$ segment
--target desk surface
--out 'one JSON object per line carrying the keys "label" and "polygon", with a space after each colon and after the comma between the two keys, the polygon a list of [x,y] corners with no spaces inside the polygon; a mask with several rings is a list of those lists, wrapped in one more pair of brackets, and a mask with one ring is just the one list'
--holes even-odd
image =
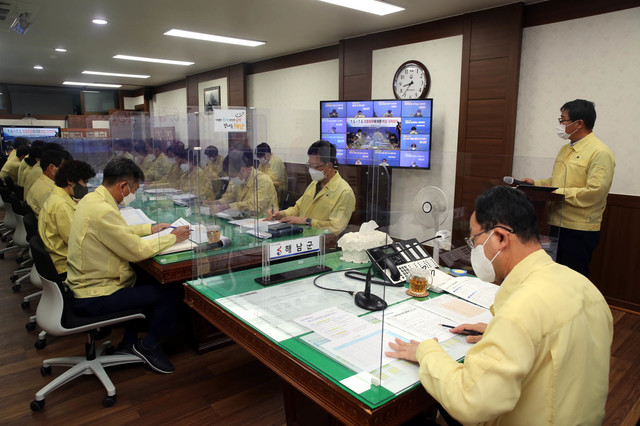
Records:
{"label": "desk surface", "polygon": [[[295,338],[287,339],[277,342],[267,337],[220,305],[215,300],[229,295],[247,292],[263,288],[252,280],[261,275],[261,268],[255,268],[228,274],[224,278],[235,284],[231,287],[218,287],[214,289],[196,283],[186,284],[185,301],[192,308],[259,359],[294,387],[340,420],[348,424],[398,424],[413,417],[433,404],[433,400],[419,384],[397,396],[383,387],[374,387],[358,395],[338,382],[353,375],[353,371]],[[344,263],[339,260],[340,253],[327,255],[327,264],[334,269],[343,269],[356,266],[363,266]],[[296,261],[272,266],[272,273],[278,273],[295,265],[299,267],[313,260],[307,259],[300,262]]]}
{"label": "desk surface", "polygon": [[[232,239],[232,246],[200,253],[192,251],[186,251],[156,256],[138,263],[138,265],[158,281],[163,284],[188,281],[194,277],[194,266],[197,262],[201,274],[224,273],[234,270],[260,265],[262,261],[262,250],[263,240],[248,234],[244,233],[239,227],[232,225],[226,220],[210,216],[203,216],[208,223],[215,223],[221,226],[221,234]],[[193,220],[186,207],[175,206],[159,208],[154,202],[136,202],[134,207],[142,209],[148,217],[159,223],[171,223],[182,216],[188,221]],[[326,234],[325,247],[329,249],[336,247],[336,236],[321,229],[304,227],[303,236]],[[296,236],[264,240],[267,243],[288,240]]]}

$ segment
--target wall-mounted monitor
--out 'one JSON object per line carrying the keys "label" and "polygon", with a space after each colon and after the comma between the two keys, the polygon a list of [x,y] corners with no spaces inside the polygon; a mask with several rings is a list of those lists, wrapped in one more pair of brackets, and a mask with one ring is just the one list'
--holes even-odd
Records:
{"label": "wall-mounted monitor", "polygon": [[361,165],[381,165],[395,167],[430,169],[431,131],[433,99],[421,100],[374,100],[352,101],[320,101],[321,138],[336,145],[338,162],[342,164]]}
{"label": "wall-mounted monitor", "polygon": [[3,141],[7,142],[11,141],[17,137],[22,137],[30,139],[35,139],[59,137],[60,133],[60,127],[56,126],[28,126],[6,125],[2,127],[1,133]]}

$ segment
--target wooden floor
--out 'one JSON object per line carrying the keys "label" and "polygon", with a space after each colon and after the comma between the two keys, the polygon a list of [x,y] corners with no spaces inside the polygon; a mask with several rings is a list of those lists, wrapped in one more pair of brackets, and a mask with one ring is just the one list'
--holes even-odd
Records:
{"label": "wooden floor", "polygon": [[[45,410],[35,413],[30,410],[29,405],[36,391],[49,382],[52,377],[41,377],[40,366],[44,358],[83,355],[84,335],[70,336],[61,338],[49,337],[47,347],[39,351],[33,347],[38,331],[27,332],[24,326],[35,310],[36,302],[26,311],[20,307],[21,297],[30,293],[31,285],[25,282],[22,292],[13,294],[9,277],[16,266],[15,253],[9,253],[0,262],[0,424],[85,424],[91,422],[108,425],[153,424],[282,425],[285,421],[280,378],[237,345],[233,345],[199,356],[185,344],[177,343],[167,351],[176,368],[174,374],[162,375],[146,369],[141,365],[112,367],[108,370],[117,390],[117,403],[111,408],[102,408],[102,400],[106,394],[101,384],[92,376],[84,376],[47,395]],[[635,425],[640,418],[640,316],[612,309],[614,320],[614,339],[612,347],[610,393],[607,405],[606,425]],[[122,332],[116,329],[109,338],[117,343]],[[53,368],[54,376],[64,368]]]}

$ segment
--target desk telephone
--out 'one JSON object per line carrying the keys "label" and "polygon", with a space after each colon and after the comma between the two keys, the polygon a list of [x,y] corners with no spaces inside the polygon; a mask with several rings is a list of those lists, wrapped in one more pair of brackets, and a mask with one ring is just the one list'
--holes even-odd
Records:
{"label": "desk telephone", "polygon": [[[424,269],[436,269],[437,265],[433,259],[419,243],[416,238],[400,242],[396,242],[367,250],[367,253],[378,272],[385,274],[394,285],[405,281],[409,276],[411,269],[415,268]],[[383,257],[391,255],[393,256],[383,258]]]}

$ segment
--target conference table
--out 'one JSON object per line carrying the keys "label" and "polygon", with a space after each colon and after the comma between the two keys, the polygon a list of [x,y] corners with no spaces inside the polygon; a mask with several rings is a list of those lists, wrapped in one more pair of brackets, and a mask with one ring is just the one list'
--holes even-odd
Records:
{"label": "conference table", "polygon": [[[400,424],[433,407],[435,402],[418,382],[395,394],[382,386],[374,386],[359,394],[343,384],[343,380],[354,375],[354,371],[296,336],[276,338],[229,308],[229,296],[243,297],[257,294],[263,287],[254,281],[262,275],[262,269],[258,267],[211,277],[191,280],[185,283],[185,303],[263,363],[282,378],[285,384],[284,393],[287,424],[335,424],[336,420],[344,424],[365,425],[393,425]],[[272,265],[271,270],[273,274],[315,264],[316,258],[311,257]],[[362,266],[340,261],[340,252],[325,255],[325,264],[335,270]]]}

